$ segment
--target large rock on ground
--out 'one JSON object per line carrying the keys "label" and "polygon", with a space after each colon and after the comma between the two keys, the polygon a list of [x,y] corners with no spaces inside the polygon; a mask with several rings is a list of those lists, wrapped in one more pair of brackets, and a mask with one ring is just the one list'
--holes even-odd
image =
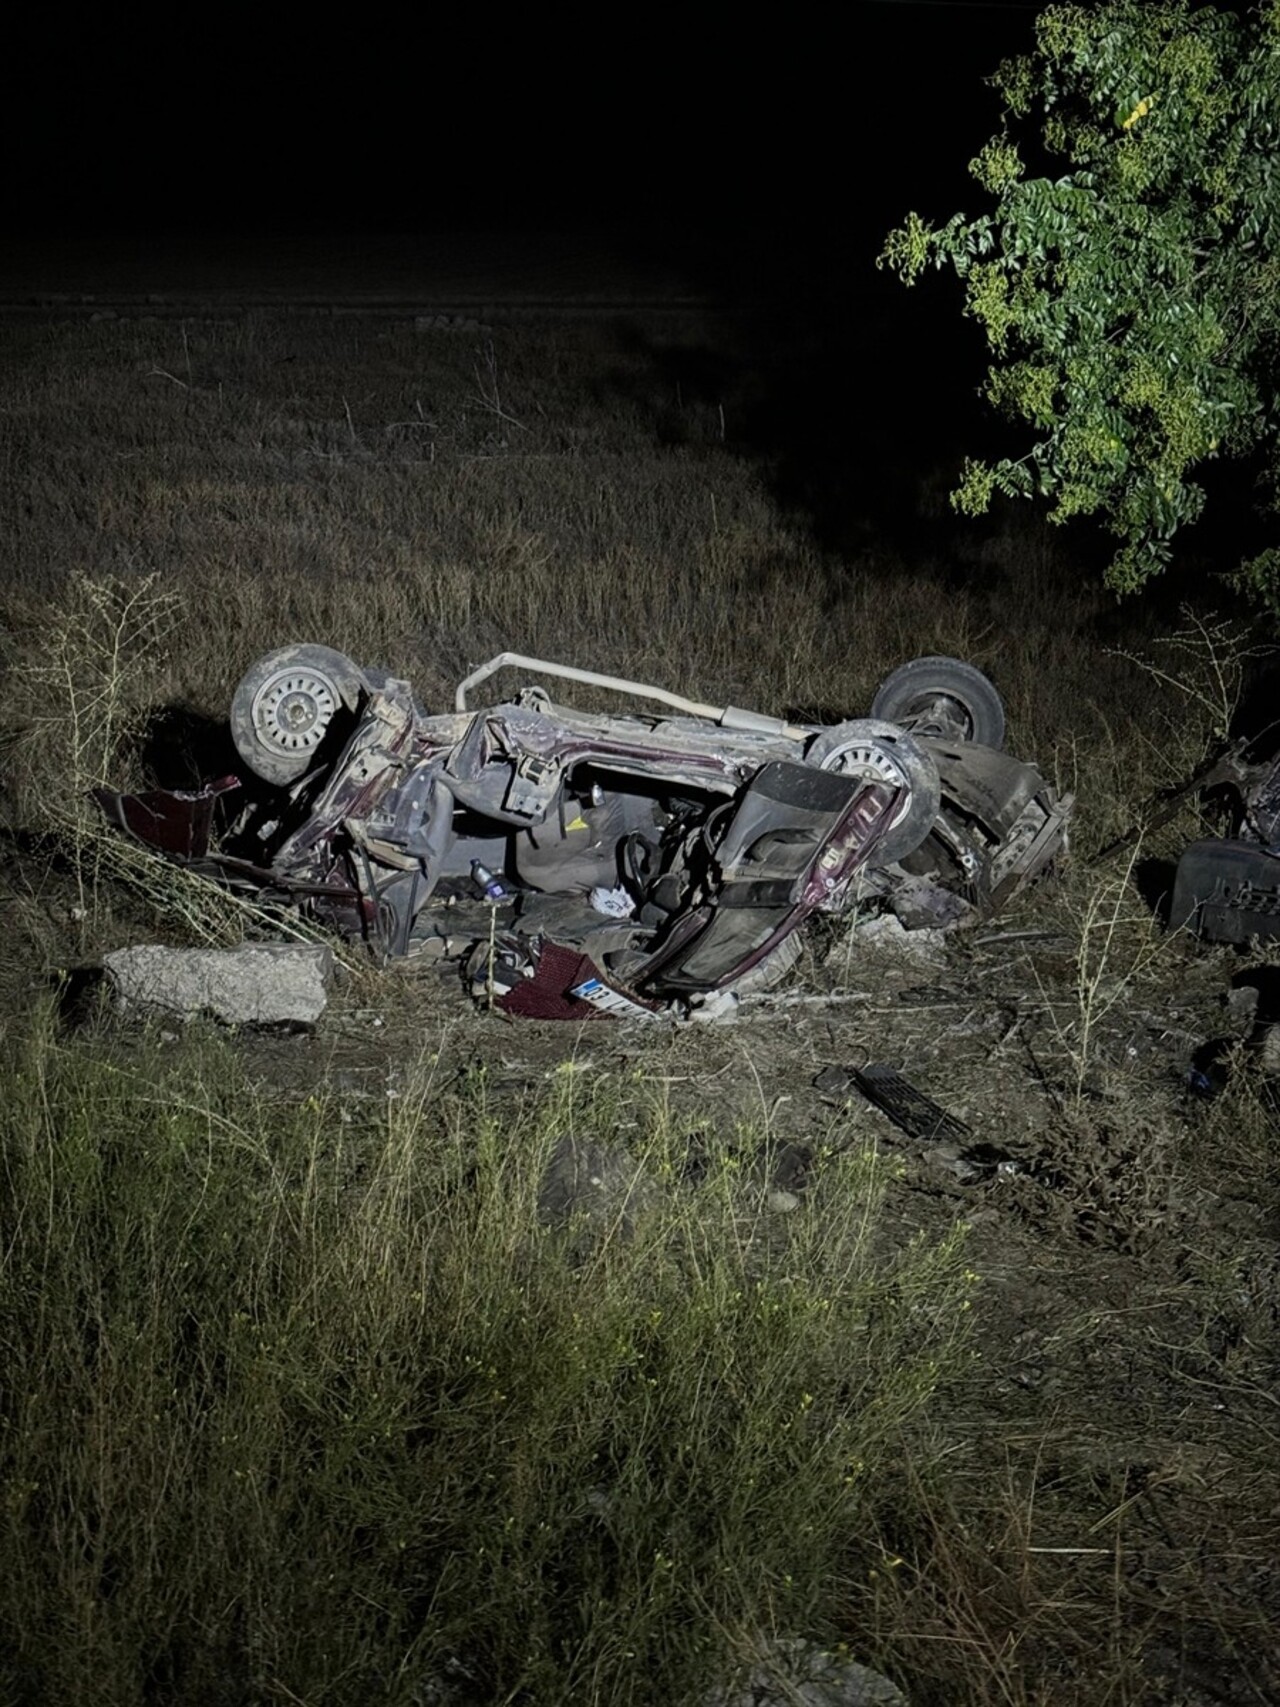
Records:
{"label": "large rock on ground", "polygon": [[662,1194],[654,1178],[622,1145],[563,1135],[558,1139],[547,1162],[538,1198],[539,1216],[546,1224],[563,1228],[575,1226],[596,1235],[630,1234],[637,1218],[658,1202]]}
{"label": "large rock on ground", "polygon": [[322,945],[254,945],[231,949],[183,949],[148,944],[115,951],[104,958],[104,966],[122,1008],[156,1008],[185,1018],[208,1013],[229,1024],[306,1025],[314,1023],[325,1007],[333,966],[332,950]]}
{"label": "large rock on ground", "polygon": [[883,1674],[805,1639],[774,1638],[767,1643],[765,1651],[749,1675],[731,1690],[716,1688],[707,1699],[706,1707],[909,1707],[905,1695]]}

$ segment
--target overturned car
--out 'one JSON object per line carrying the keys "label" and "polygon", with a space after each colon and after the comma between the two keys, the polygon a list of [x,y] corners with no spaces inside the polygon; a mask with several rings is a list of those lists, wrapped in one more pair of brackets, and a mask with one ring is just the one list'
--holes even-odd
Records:
{"label": "overturned car", "polygon": [[[805,919],[878,902],[910,925],[955,923],[992,912],[1043,871],[1063,849],[1071,806],[1035,767],[1003,753],[1004,711],[995,687],[972,665],[945,657],[916,658],[892,673],[876,693],[869,718],[824,726],[695,702],[651,686],[503,652],[460,684],[452,712],[428,713],[406,683],[320,645],[295,645],[267,654],[245,674],[231,701],[231,735],[260,795],[213,844],[215,812],[245,780],[227,776],[199,791],[97,796],[115,825],[173,856],[366,942],[380,959],[417,954],[462,960],[474,990],[508,1012],[548,1017],[649,1013],[730,990],[739,995],[776,983],[797,960]],[[587,714],[551,701],[547,679],[619,692],[644,707],[619,715]],[[541,678],[501,703],[472,708],[473,691],[509,667]]]}

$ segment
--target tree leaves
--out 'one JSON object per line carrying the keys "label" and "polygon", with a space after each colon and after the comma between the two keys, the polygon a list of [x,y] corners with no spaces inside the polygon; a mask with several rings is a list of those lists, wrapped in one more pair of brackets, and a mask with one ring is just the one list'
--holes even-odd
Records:
{"label": "tree leaves", "polygon": [[[887,238],[880,260],[911,285],[927,265],[950,266],[965,285],[965,311],[983,326],[993,358],[985,391],[992,404],[1039,434],[1026,456],[989,465],[969,461],[953,501],[964,513],[980,513],[996,492],[1037,494],[1049,500],[1051,520],[1096,511],[1121,540],[1107,578],[1118,588],[1131,590],[1165,565],[1174,533],[1199,515],[1205,496],[1190,470],[1206,458],[1247,448],[1264,432],[1280,476],[1280,163],[1280,0],[1265,0],[1246,18],[1182,0],[1105,0],[1097,6],[1050,5],[1037,20],[1035,53],[1004,63],[993,79],[1006,101],[1004,129],[971,162],[970,172],[995,203],[993,211],[931,227],[914,214]],[[1027,179],[1018,138],[1039,113],[1041,143],[1067,167],[1059,176]],[[1276,579],[1270,568],[1249,582],[1264,592]]]}

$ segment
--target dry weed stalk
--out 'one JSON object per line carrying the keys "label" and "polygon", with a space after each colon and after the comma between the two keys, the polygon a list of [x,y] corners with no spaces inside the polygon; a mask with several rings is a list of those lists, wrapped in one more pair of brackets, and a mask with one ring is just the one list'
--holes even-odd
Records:
{"label": "dry weed stalk", "polygon": [[[338,939],[295,912],[265,905],[250,894],[238,892],[192,869],[176,866],[155,851],[104,826],[92,825],[90,832],[95,877],[99,883],[110,881],[138,897],[170,933],[208,947],[239,944],[246,936],[323,943],[345,960],[347,953]],[[362,964],[351,952],[351,965]]]}
{"label": "dry weed stalk", "polygon": [[70,855],[82,921],[96,910],[104,842],[89,791],[121,777],[130,739],[138,735],[164,661],[167,642],[179,619],[181,598],[162,587],[155,572],[136,577],[72,575],[63,599],[28,614],[30,640],[9,671],[8,690],[20,731],[11,750],[14,792],[27,824],[49,830]]}
{"label": "dry weed stalk", "polygon": [[72,575],[64,597],[28,616],[33,633],[30,646],[12,668],[11,679],[26,710],[25,767],[31,786],[55,795],[75,794],[110,780],[126,738],[136,731],[138,718],[179,615],[181,598],[161,587],[155,572],[138,577]]}
{"label": "dry weed stalk", "polygon": [[1147,911],[1134,909],[1134,871],[1141,852],[1141,844],[1134,845],[1123,871],[1093,883],[1075,917],[1076,946],[1070,1019],[1059,1019],[1057,1005],[1049,1000],[1042,984],[1040,990],[1059,1046],[1070,1062],[1070,1105],[1078,1112],[1095,1068],[1103,1027],[1110,1016],[1132,997],[1133,986],[1145,976],[1168,947],[1168,939],[1160,934],[1157,920]]}
{"label": "dry weed stalk", "polygon": [[[1173,633],[1155,638],[1151,646],[1161,649],[1158,657],[1118,648],[1112,654],[1134,664],[1161,685],[1172,689],[1207,721],[1207,735],[1214,740],[1226,740],[1242,697],[1248,663],[1269,655],[1275,649],[1252,643],[1250,627],[1209,612],[1201,614],[1185,603],[1179,608],[1184,626]],[[1200,758],[1206,732],[1195,730],[1194,757]],[[1179,726],[1173,731],[1185,738],[1191,733]]]}
{"label": "dry weed stalk", "polygon": [[476,385],[475,399],[486,410],[499,420],[524,432],[524,424],[509,413],[502,404],[496,350],[493,342],[490,338],[478,349],[473,367]]}
{"label": "dry weed stalk", "polygon": [[182,601],[152,573],[135,578],[73,575],[63,600],[42,611],[33,641],[10,672],[9,690],[25,726],[14,745],[15,790],[28,823],[45,831],[70,864],[77,892],[74,916],[83,933],[100,923],[105,884],[115,884],[137,897],[176,934],[211,946],[240,941],[247,932],[307,940],[329,940],[300,919],[287,917],[196,872],[175,866],[152,850],[107,828],[92,797],[93,788],[140,780],[130,748],[153,705],[168,642],[180,618]]}

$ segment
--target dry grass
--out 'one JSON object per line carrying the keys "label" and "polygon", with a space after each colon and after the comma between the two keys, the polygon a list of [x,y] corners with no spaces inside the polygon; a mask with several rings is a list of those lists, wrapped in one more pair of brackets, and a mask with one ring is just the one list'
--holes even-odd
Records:
{"label": "dry grass", "polygon": [[[670,376],[715,328],[669,324],[646,342],[604,325],[427,335],[390,322],[258,315],[190,323],[30,321],[12,330],[0,391],[3,784],[11,862],[4,893],[9,1081],[0,1279],[5,1367],[0,1681],[17,1702],[416,1701],[453,1658],[485,1703],[691,1703],[751,1632],[813,1633],[893,1672],[917,1707],[1198,1707],[1269,1699],[1278,1417],[1267,1388],[1280,1290],[1265,1208],[1277,1200],[1273,1099],[1244,1050],[1225,1096],[1198,1107],[1132,1064],[1132,1037],[1234,969],[1155,935],[1125,860],[1093,870],[1083,857],[1132,825],[1141,799],[1193,768],[1227,712],[1250,641],[1204,610],[1159,624],[1083,585],[1063,536],[1011,511],[997,531],[904,560],[881,546],[834,558],[732,439],[740,399],[682,390]],[[243,668],[271,646],[311,638],[395,669],[438,705],[468,669],[504,648],[646,679],[710,700],[828,717],[860,712],[888,669],[922,652],[962,654],[993,674],[1010,710],[1010,741],[1079,795],[1074,857],[1031,915],[1061,946],[1021,965],[1013,1017],[984,1043],[938,1042],[935,1084],[973,1119],[1001,1075],[1026,1083],[1043,1174],[968,1202],[878,1171],[849,1133],[831,1132],[815,1207],[762,1237],[738,1167],[751,1145],[711,1103],[679,1117],[632,1078],[604,1099],[501,1105],[482,1072],[437,1097],[430,1064],[379,1125],[330,1078],[267,1096],[224,1043],[187,1039],[178,1058],[115,1027],[63,1038],[33,996],[41,977],[146,924],[217,941],[246,927],[234,907],[95,836],[83,788],[141,777],[158,708],[219,720]],[[621,1134],[666,1190],[693,1132],[714,1150],[711,1185],[569,1273],[535,1228],[536,1169],[567,1121],[604,1142]],[[1009,995],[1013,957],[993,984],[975,955],[962,1001]],[[973,1311],[951,1224],[972,1208]],[[785,1100],[762,1053],[748,1056],[763,1111]],[[879,1050],[907,1011],[888,1000],[867,1015]],[[1196,824],[1191,808],[1140,855],[1168,855]],[[496,1020],[474,1047],[504,1060],[514,1046]]]}
{"label": "dry grass", "polygon": [[[246,319],[179,330],[170,323],[23,326],[14,340],[0,443],[12,469],[0,562],[10,623],[62,596],[71,573],[95,579],[152,575],[177,605],[164,661],[149,668],[154,703],[181,701],[221,714],[238,674],[269,646],[309,636],[410,674],[429,703],[441,698],[466,667],[505,647],[676,684],[700,698],[775,707],[860,710],[887,668],[909,656],[940,649],[969,657],[995,674],[1008,701],[1015,738],[1051,761],[1064,742],[1086,743],[1092,765],[1099,738],[1152,705],[1151,682],[1080,637],[1107,633],[1108,603],[1078,582],[1061,539],[1028,529],[988,540],[958,585],[956,561],[832,560],[813,545],[801,521],[782,518],[759,468],[734,455],[695,408],[680,412],[676,444],[654,442],[670,400],[649,356],[612,343],[607,328],[523,328],[490,341],[507,405],[523,427],[496,433],[493,413],[477,404],[473,340],[380,323]],[[1157,769],[1128,750],[1117,758],[1130,798]]]}
{"label": "dry grass", "polygon": [[[232,1050],[212,1038],[110,1060],[58,1047],[45,1016],[6,1035],[0,1336],[7,1349],[4,1431],[6,1565],[0,1597],[0,1650],[16,1700],[47,1701],[424,1700],[458,1666],[476,1701],[693,1700],[734,1664],[733,1630],[831,1624],[848,1549],[874,1522],[881,1472],[913,1437],[932,1392],[963,1351],[967,1284],[957,1235],[887,1255],[876,1237],[887,1172],[868,1152],[848,1152],[828,1173],[821,1202],[778,1226],[746,1166],[751,1134],[703,1134],[706,1171],[696,1192],[672,1190],[686,1157],[684,1136],[659,1099],[628,1086],[640,1127],[624,1151],[617,1146],[617,1087],[591,1091],[570,1072],[521,1107],[490,1103],[484,1080],[431,1051],[410,1069],[398,1098],[376,1111],[326,1088],[284,1106],[241,1077]],[[558,1226],[539,1210],[547,1164],[560,1141],[605,1147],[646,1185],[642,1212]]]}

